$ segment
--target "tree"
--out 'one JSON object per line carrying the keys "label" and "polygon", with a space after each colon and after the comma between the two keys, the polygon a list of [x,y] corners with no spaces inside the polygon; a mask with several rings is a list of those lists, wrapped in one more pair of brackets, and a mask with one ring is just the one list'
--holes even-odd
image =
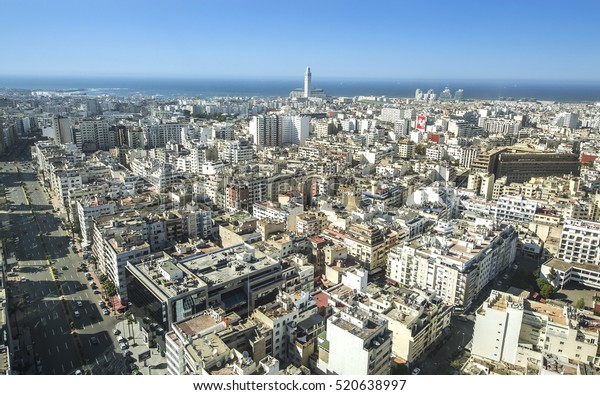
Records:
{"label": "tree", "polygon": [[460,361],[455,359],[456,360],[451,361],[450,366],[451,368],[455,370],[459,370],[462,366],[462,363]]}
{"label": "tree", "polygon": [[415,154],[418,155],[425,155],[426,151],[426,146],[422,144],[419,144],[415,146]]}
{"label": "tree", "polygon": [[549,298],[555,292],[555,288],[546,280],[540,277],[536,281],[537,285],[540,290],[541,295],[545,298]]}
{"label": "tree", "polygon": [[557,273],[554,268],[551,268],[551,269],[548,275],[548,279],[551,281],[554,281],[556,279],[557,275]]}
{"label": "tree", "polygon": [[585,306],[585,302],[584,298],[581,298],[576,301],[575,306],[578,309],[583,309]]}
{"label": "tree", "polygon": [[541,288],[540,292],[541,294],[544,298],[548,298],[553,295],[553,294],[555,290],[553,286],[549,284],[544,284]]}

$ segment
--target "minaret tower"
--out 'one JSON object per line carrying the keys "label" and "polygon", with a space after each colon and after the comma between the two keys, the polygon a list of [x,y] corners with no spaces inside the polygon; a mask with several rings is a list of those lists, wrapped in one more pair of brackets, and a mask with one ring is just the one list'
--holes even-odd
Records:
{"label": "minaret tower", "polygon": [[311,74],[310,67],[307,66],[306,73],[305,71],[304,86],[304,97],[306,98],[310,97],[311,91]]}

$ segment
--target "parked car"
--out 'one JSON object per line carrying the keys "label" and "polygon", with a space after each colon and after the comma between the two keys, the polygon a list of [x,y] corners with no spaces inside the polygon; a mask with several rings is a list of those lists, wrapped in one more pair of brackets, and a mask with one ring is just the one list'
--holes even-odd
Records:
{"label": "parked car", "polygon": [[114,328],[113,327],[112,332],[114,335],[119,335],[121,333],[120,330],[116,329],[118,328]]}
{"label": "parked car", "polygon": [[95,345],[99,344],[99,343],[98,339],[94,336],[92,336],[90,340],[91,342],[91,344]]}
{"label": "parked car", "polygon": [[106,315],[110,315],[110,311],[106,308],[103,309],[103,314]]}
{"label": "parked car", "polygon": [[413,370],[411,374],[414,375],[419,375],[421,370],[420,368],[417,368],[413,369]]}

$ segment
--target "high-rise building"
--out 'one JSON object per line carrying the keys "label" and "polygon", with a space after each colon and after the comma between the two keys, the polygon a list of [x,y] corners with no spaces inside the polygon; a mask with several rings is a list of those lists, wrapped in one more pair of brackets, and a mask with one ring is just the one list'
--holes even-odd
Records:
{"label": "high-rise building", "polygon": [[87,98],[87,110],[88,116],[92,117],[94,116],[101,115],[102,113],[101,107],[99,103],[98,99],[93,98],[89,98],[88,100]]}
{"label": "high-rise building", "polygon": [[307,67],[305,74],[304,83],[304,97],[306,98],[310,97],[311,93],[311,74],[310,67]]}
{"label": "high-rise building", "polygon": [[253,117],[249,124],[250,133],[253,137],[253,141],[254,145],[263,146],[280,146],[286,144],[303,144],[309,135],[310,129],[310,117],[300,116],[261,115]]}
{"label": "high-rise building", "polygon": [[69,118],[57,115],[52,118],[52,127],[54,130],[55,136],[55,140],[59,143],[63,144],[70,143],[74,142],[71,127],[71,121]]}
{"label": "high-rise building", "polygon": [[454,96],[454,100],[459,101],[461,101],[463,98],[463,89],[459,89],[455,92]]}

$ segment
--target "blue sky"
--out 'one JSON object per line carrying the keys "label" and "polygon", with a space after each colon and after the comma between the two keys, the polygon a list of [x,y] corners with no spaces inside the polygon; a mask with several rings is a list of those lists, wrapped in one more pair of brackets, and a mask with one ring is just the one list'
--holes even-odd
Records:
{"label": "blue sky", "polygon": [[258,78],[275,79],[298,78],[310,64],[314,78],[476,79],[542,80],[546,79],[599,81],[600,39],[600,1],[538,1],[534,0],[474,1],[449,0],[392,1],[337,1],[251,1],[226,0],[222,1],[181,0],[166,1],[110,0],[85,1],[80,0],[0,0],[0,48],[2,52],[0,75],[164,77],[191,78]]}

